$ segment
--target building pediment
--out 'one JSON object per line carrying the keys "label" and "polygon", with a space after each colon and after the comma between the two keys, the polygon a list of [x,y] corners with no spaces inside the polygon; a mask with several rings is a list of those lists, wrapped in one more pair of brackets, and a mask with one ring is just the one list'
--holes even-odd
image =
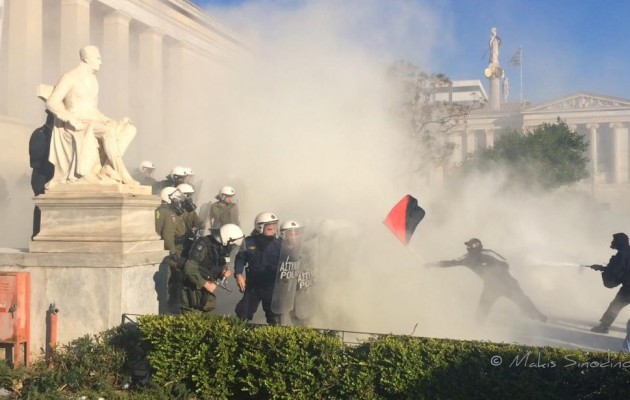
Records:
{"label": "building pediment", "polygon": [[630,100],[614,97],[600,95],[584,92],[578,92],[578,93],[545,103],[533,106],[523,111],[528,112],[563,111],[578,110],[618,109],[626,109],[630,108]]}

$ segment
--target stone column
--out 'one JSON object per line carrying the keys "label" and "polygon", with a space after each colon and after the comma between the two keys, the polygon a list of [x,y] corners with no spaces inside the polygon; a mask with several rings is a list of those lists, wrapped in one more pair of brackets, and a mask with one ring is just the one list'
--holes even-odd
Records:
{"label": "stone column", "polygon": [[127,15],[119,11],[115,11],[105,16],[103,23],[103,38],[102,53],[103,61],[101,85],[101,102],[105,105],[101,108],[105,109],[107,115],[115,119],[119,119],[129,115],[129,89],[130,85],[129,74],[130,63],[129,60],[129,25],[131,18]]}
{"label": "stone column", "polygon": [[60,43],[60,67],[63,74],[80,63],[79,50],[90,43],[90,6],[91,0],[61,0]]}
{"label": "stone column", "polygon": [[45,121],[42,102],[35,97],[35,87],[42,82],[42,74],[43,30],[42,26],[43,6],[42,0],[8,0],[6,15],[9,15],[8,21],[7,56],[6,64],[7,72],[7,87],[6,100],[7,114],[14,118],[39,124]]}
{"label": "stone column", "polygon": [[489,128],[485,130],[486,142],[486,148],[489,148],[494,147],[495,131],[493,128]]}
{"label": "stone column", "polygon": [[[137,92],[133,96],[139,100],[136,102],[139,113],[137,123],[139,132],[144,132],[138,139],[143,149],[147,149],[146,154],[153,153],[152,144],[156,142],[155,138],[162,137],[163,125],[163,78],[164,74],[163,49],[163,34],[150,27],[139,34],[138,53],[138,73]],[[142,153],[141,158],[147,158]]]}
{"label": "stone column", "polygon": [[622,123],[610,123],[610,126],[613,130],[613,143],[614,175],[614,183],[628,183],[629,173],[629,154],[628,156],[629,147],[628,128]]}
{"label": "stone column", "polygon": [[463,146],[463,136],[465,133],[461,134],[457,133],[451,136],[450,141],[455,144],[455,148],[453,149],[453,153],[451,158],[453,163],[456,164],[461,163],[465,158],[464,150],[462,144]]}
{"label": "stone column", "polygon": [[586,124],[586,127],[589,131],[589,153],[590,161],[591,177],[593,182],[597,182],[598,168],[598,157],[597,134],[597,129],[599,128],[599,124],[596,123]]}
{"label": "stone column", "polygon": [[501,102],[500,101],[500,78],[494,76],[489,79],[490,87],[490,111],[499,111]]}
{"label": "stone column", "polygon": [[191,120],[193,110],[189,107],[193,91],[192,88],[198,78],[195,76],[193,63],[194,59],[194,52],[185,44],[180,42],[168,47],[167,52],[168,66],[166,86],[164,95],[166,100],[164,106],[167,111],[164,116],[166,129],[163,139],[177,132],[189,127],[182,125]]}
{"label": "stone column", "polygon": [[470,131],[466,131],[465,133],[466,147],[466,153],[469,154],[473,154],[476,150],[476,132],[477,131],[474,130]]}

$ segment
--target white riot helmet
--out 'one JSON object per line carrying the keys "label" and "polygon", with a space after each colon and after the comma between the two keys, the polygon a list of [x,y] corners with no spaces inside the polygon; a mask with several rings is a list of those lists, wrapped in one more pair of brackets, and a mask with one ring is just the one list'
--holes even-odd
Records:
{"label": "white riot helmet", "polygon": [[227,186],[223,186],[215,197],[217,200],[222,201],[227,197],[235,195],[235,191],[233,187]]}
{"label": "white riot helmet", "polygon": [[160,195],[161,200],[167,204],[171,204],[173,199],[177,199],[181,200],[182,199],[182,195],[178,188],[174,187],[166,187],[161,190]]}
{"label": "white riot helmet", "polygon": [[187,167],[182,168],[184,169],[185,175],[186,176],[194,175],[194,171],[191,169],[193,168]]}
{"label": "white riot helmet", "polygon": [[220,190],[219,194],[225,196],[234,196],[235,194],[235,190],[233,187],[229,186],[223,186]]}
{"label": "white riot helmet", "polygon": [[280,233],[281,237],[285,237],[284,236],[285,231],[290,230],[300,230],[304,227],[296,221],[294,220],[290,220],[283,222],[280,226]]}
{"label": "white riot helmet", "polygon": [[267,211],[258,214],[255,219],[254,228],[258,233],[262,233],[265,225],[270,224],[277,223],[278,219],[274,213],[269,211]]}
{"label": "white riot helmet", "polygon": [[282,232],[289,229],[298,229],[303,227],[298,223],[299,222],[293,220],[289,220],[282,223],[280,227],[280,232]]}
{"label": "white riot helmet", "polygon": [[183,194],[188,196],[194,194],[195,192],[194,188],[189,184],[185,183],[184,183],[177,185],[177,189]]}
{"label": "white riot helmet", "polygon": [[155,169],[155,166],[153,162],[145,160],[140,163],[139,170],[142,171],[151,171]]}
{"label": "white riot helmet", "polygon": [[170,174],[173,179],[177,176],[178,177],[185,177],[186,175],[186,170],[185,168],[180,166],[177,166],[173,168]]}
{"label": "white riot helmet", "polygon": [[236,246],[240,246],[243,242],[244,234],[240,227],[235,224],[224,224],[219,230],[221,240],[221,244],[224,246],[232,245]]}

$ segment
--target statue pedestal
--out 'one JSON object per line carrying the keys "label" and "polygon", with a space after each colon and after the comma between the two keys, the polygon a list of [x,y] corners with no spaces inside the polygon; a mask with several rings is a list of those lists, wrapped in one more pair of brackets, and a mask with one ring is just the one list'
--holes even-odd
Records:
{"label": "statue pedestal", "polygon": [[[85,334],[94,334],[119,325],[123,314],[157,314],[165,305],[167,265],[163,261],[168,252],[163,249],[163,242],[155,232],[154,212],[160,201],[158,197],[151,195],[151,188],[146,186],[70,184],[57,186],[34,199],[34,203],[41,209],[41,231],[29,244],[29,252],[0,252],[0,272],[29,272],[31,277],[30,349],[46,348],[46,311],[53,302],[59,310],[58,339],[61,345]],[[34,351],[33,355],[36,359],[39,355]]]}
{"label": "statue pedestal", "polygon": [[29,252],[34,253],[100,253],[121,255],[157,251],[163,251],[163,243],[155,232],[154,223],[155,208],[160,204],[159,197],[151,195],[151,188],[147,186],[134,186],[115,184],[108,185],[88,184],[68,184],[55,186],[43,195],[34,197],[34,203],[41,209],[41,230],[29,244]]}

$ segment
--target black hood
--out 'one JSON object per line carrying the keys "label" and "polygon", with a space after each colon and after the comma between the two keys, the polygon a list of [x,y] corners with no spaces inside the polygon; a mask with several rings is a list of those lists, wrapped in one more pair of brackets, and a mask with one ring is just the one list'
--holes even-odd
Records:
{"label": "black hood", "polygon": [[613,240],[610,247],[614,249],[620,250],[626,248],[630,246],[628,236],[624,233],[615,233],[617,234],[613,234]]}

